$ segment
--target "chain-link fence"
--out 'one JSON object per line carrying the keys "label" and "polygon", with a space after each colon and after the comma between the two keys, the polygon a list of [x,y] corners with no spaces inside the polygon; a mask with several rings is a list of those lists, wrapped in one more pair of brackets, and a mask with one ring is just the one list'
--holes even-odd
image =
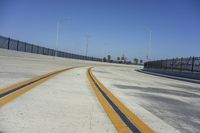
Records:
{"label": "chain-link fence", "polygon": [[189,58],[184,58],[168,59],[164,60],[150,61],[145,63],[144,66],[145,68],[162,69],[178,71],[183,71],[196,72],[200,72],[200,57],[187,57]]}
{"label": "chain-link fence", "polygon": [[0,37],[0,48],[2,48],[6,49],[19,51],[31,53],[40,54],[44,55],[55,56],[55,55],[59,57],[69,58],[85,60],[98,61],[102,61],[102,59],[100,58],[98,58],[86,56],[70,53],[61,51],[57,51],[53,49],[42,47],[35,45],[20,41],[14,39],[8,38],[1,36]]}

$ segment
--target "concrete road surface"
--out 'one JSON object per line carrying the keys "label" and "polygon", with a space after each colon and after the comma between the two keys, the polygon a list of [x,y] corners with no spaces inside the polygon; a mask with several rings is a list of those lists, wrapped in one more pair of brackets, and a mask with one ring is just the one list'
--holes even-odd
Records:
{"label": "concrete road surface", "polygon": [[97,98],[90,85],[86,76],[86,71],[89,66],[95,66],[92,70],[94,75],[123,103],[145,123],[156,132],[161,133],[177,132],[190,133],[198,133],[200,130],[200,85],[198,84],[175,80],[146,74],[135,71],[137,69],[141,69],[141,66],[129,66],[95,62],[65,59],[19,52],[2,50],[0,48],[0,90],[6,87],[34,77],[45,73],[57,70],[74,66],[83,66],[81,67],[66,71],[48,80],[6,104],[0,107],[0,132],[6,133],[47,132],[54,132],[58,133],[69,132],[116,132],[116,130]]}
{"label": "concrete road surface", "polygon": [[130,108],[141,118],[149,125],[158,132],[170,132],[170,130],[176,130],[185,133],[200,133],[200,85],[198,84],[181,81],[150,75],[141,73],[134,70],[138,68],[118,67],[94,67],[93,71],[97,78],[114,94]]}
{"label": "concrete road surface", "polygon": [[17,98],[11,102],[0,108],[0,131],[4,133],[32,133],[56,133],[63,133],[67,132],[74,133],[74,132],[79,133],[81,132],[86,133],[91,133],[95,132],[99,133],[106,132],[117,132],[101,106],[93,92],[88,82],[85,74],[86,68],[77,68],[72,70],[67,71],[49,80],[37,87]]}

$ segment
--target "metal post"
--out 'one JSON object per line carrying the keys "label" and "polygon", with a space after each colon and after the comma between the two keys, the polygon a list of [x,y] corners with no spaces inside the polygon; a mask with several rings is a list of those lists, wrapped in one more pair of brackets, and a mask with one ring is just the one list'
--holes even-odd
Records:
{"label": "metal post", "polygon": [[33,53],[33,45],[31,45],[31,53]]}
{"label": "metal post", "polygon": [[19,45],[19,39],[17,42],[17,52],[19,48],[18,49]]}
{"label": "metal post", "polygon": [[152,31],[150,29],[149,34],[149,44],[148,55],[149,61],[151,57],[151,45],[152,35]]}
{"label": "metal post", "polygon": [[183,56],[181,59],[180,70],[182,72],[183,67],[182,69],[183,65],[182,67],[183,63]]}
{"label": "metal post", "polygon": [[68,20],[68,18],[63,18],[65,19],[61,19],[57,21],[57,27],[56,40],[56,45],[55,52],[55,56],[58,56],[58,45],[59,41],[58,43],[59,38],[59,34],[60,26],[60,22],[65,21],[63,20]]}
{"label": "metal post", "polygon": [[42,47],[43,51],[43,53],[41,54],[45,55],[44,50],[46,48]]}
{"label": "metal post", "polygon": [[85,54],[87,57],[88,49],[88,38],[87,36],[86,43],[86,54]]}
{"label": "metal post", "polygon": [[8,38],[8,49],[10,49],[10,38]]}
{"label": "metal post", "polygon": [[88,60],[87,56],[88,52],[88,48],[90,35],[86,35],[86,47],[85,60]]}
{"label": "metal post", "polygon": [[53,56],[55,56],[55,49],[53,49]]}
{"label": "metal post", "polygon": [[148,70],[149,66],[149,62],[148,55],[145,57],[147,58],[146,67]]}
{"label": "metal post", "polygon": [[24,52],[26,52],[26,41],[25,44],[25,48]]}
{"label": "metal post", "polygon": [[37,46],[37,54],[39,54],[39,46]]}
{"label": "metal post", "polygon": [[191,70],[193,73],[194,69],[195,57],[193,55],[192,60],[192,70]]}
{"label": "metal post", "polygon": [[51,49],[47,48],[47,55],[50,55],[50,50]]}
{"label": "metal post", "polygon": [[173,72],[174,61],[174,57],[172,60],[172,65],[171,68]]}
{"label": "metal post", "polygon": [[86,51],[85,55],[87,58],[88,50],[89,38],[91,36],[87,35],[86,36]]}
{"label": "metal post", "polygon": [[57,30],[56,39],[56,43],[55,56],[57,56],[58,52],[57,54],[58,50],[58,45],[59,33],[59,29],[60,21],[58,21],[57,24]]}

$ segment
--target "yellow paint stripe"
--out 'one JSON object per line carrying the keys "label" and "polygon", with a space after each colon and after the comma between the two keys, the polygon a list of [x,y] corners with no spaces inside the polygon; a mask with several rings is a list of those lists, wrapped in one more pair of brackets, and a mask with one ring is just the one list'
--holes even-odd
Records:
{"label": "yellow paint stripe", "polygon": [[138,127],[141,132],[146,133],[154,133],[154,131],[147,125],[137,116],[132,112],[121,102],[103,85],[93,74],[91,71],[91,75],[92,77],[98,84],[107,95],[118,107],[129,119],[130,120],[137,126],[135,127]]}
{"label": "yellow paint stripe", "polygon": [[[0,106],[2,106],[14,99],[19,96],[33,88],[39,85],[49,79],[64,71],[69,70],[74,68],[76,67],[71,67],[73,68],[70,68],[59,70],[52,72],[39,76],[36,77],[32,79],[25,81],[19,83],[11,86],[4,89],[2,89],[1,94],[5,92],[9,91],[16,88],[20,86],[31,82],[40,78],[47,76],[48,76],[49,77],[47,77],[40,80],[23,88],[4,97],[0,99]],[[48,75],[51,75],[49,76]]]}
{"label": "yellow paint stripe", "polygon": [[51,73],[47,73],[33,78],[28,80],[24,81],[21,82],[10,86],[0,90],[0,94],[2,94],[13,89],[21,86],[25,84],[29,83],[33,81],[41,78],[51,74],[56,72],[49,72]]}
{"label": "yellow paint stripe", "polygon": [[103,107],[107,114],[110,119],[118,132],[121,133],[129,133],[131,132],[129,128],[126,125],[121,119],[118,115],[113,109],[107,101],[102,95],[98,89],[95,85],[90,76],[89,75],[90,67],[86,73],[90,83],[99,101]]}

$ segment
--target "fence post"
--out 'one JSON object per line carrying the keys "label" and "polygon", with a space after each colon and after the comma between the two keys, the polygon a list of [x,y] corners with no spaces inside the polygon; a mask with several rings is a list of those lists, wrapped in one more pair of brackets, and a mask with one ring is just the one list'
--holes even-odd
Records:
{"label": "fence post", "polygon": [[193,73],[194,69],[195,57],[193,55],[192,60],[192,70],[191,70]]}
{"label": "fence post", "polygon": [[180,68],[181,73],[182,71],[183,60],[183,56],[181,59]]}
{"label": "fence post", "polygon": [[43,53],[41,54],[45,55],[44,50],[46,48],[42,47],[43,51]]}
{"label": "fence post", "polygon": [[47,48],[47,55],[50,55],[49,50],[49,48]]}
{"label": "fence post", "polygon": [[26,42],[25,43],[24,42],[25,46],[24,52],[26,52]]}
{"label": "fence post", "polygon": [[20,49],[18,48],[19,46],[19,39],[17,42],[17,51]]}
{"label": "fence post", "polygon": [[31,53],[33,53],[33,45],[31,43]]}
{"label": "fence post", "polygon": [[52,49],[52,56],[55,56],[55,51],[56,50]]}
{"label": "fence post", "polygon": [[174,57],[172,60],[172,65],[171,68],[173,72],[174,61]]}
{"label": "fence post", "polygon": [[10,49],[10,38],[8,38],[8,49]]}
{"label": "fence post", "polygon": [[39,54],[39,46],[37,46],[37,54]]}
{"label": "fence post", "polygon": [[[147,67],[149,70],[149,60],[147,63]],[[107,60],[106,61],[107,63]]]}

